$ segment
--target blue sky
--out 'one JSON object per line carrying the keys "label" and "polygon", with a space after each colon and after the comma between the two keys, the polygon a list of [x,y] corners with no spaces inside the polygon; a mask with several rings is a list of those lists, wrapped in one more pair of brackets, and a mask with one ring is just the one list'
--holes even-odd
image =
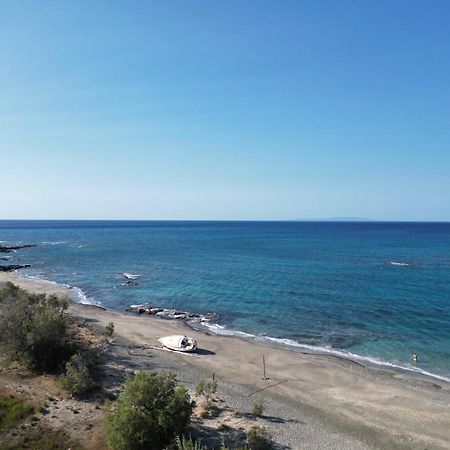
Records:
{"label": "blue sky", "polygon": [[1,169],[0,218],[149,219],[292,219],[353,216],[390,220],[450,220],[450,3],[446,1],[254,1],[32,1],[5,0],[0,3],[0,159]]}

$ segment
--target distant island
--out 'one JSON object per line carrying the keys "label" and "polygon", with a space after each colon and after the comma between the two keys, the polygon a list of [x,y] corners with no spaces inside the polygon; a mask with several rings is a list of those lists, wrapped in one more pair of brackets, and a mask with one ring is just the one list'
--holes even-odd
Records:
{"label": "distant island", "polygon": [[314,222],[368,222],[375,222],[379,220],[369,218],[353,217],[332,217],[330,218],[326,218],[304,219],[295,219],[295,221]]}

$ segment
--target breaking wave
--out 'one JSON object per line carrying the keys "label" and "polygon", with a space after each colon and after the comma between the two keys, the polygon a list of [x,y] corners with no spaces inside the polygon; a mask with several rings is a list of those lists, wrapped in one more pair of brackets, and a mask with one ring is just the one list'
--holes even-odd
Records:
{"label": "breaking wave", "polygon": [[393,261],[391,261],[390,264],[396,266],[407,267],[411,265],[408,263]]}

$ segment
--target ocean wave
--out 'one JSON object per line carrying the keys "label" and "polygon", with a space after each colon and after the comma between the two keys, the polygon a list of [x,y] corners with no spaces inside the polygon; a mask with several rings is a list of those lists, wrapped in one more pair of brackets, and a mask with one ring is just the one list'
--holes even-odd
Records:
{"label": "ocean wave", "polygon": [[390,264],[396,266],[407,267],[411,265],[408,263],[393,261],[391,261]]}
{"label": "ocean wave", "polygon": [[89,305],[101,306],[101,302],[96,301],[92,298],[87,295],[82,289],[76,286],[68,286],[71,292],[71,299],[77,303]]}
{"label": "ocean wave", "polygon": [[66,244],[66,242],[64,241],[42,241],[41,244],[48,245],[57,245]]}
{"label": "ocean wave", "polygon": [[124,278],[134,280],[140,277],[142,275],[130,273],[129,272],[125,272],[122,274]]}
{"label": "ocean wave", "polygon": [[40,283],[55,286],[60,286],[69,289],[70,293],[70,297],[74,302],[84,304],[97,306],[101,306],[101,302],[96,301],[92,298],[87,296],[81,288],[64,283],[52,281],[37,275],[22,273],[20,277],[26,278],[37,281]]}

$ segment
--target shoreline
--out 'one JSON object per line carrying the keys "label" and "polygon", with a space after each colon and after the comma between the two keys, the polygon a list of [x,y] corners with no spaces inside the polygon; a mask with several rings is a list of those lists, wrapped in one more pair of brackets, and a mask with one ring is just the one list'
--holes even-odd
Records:
{"label": "shoreline", "polygon": [[[265,346],[283,349],[301,354],[308,354],[328,356],[350,361],[352,363],[359,364],[365,367],[377,368],[383,370],[388,370],[416,378],[430,379],[448,383],[450,383],[450,377],[432,372],[418,367],[403,365],[373,357],[356,354],[342,350],[329,348],[301,343],[287,338],[280,338],[263,335],[257,335],[243,331],[231,329],[218,323],[209,322],[207,318],[208,314],[214,315],[214,313],[201,314],[202,320],[198,321],[185,319],[166,317],[161,317],[162,320],[172,320],[185,323],[187,327],[196,331],[214,334],[218,336],[233,337],[250,341],[258,342]],[[125,314],[130,312],[105,307],[101,303],[89,298],[81,288],[67,284],[31,276],[24,276],[15,271],[6,274],[18,280],[29,280],[43,285],[58,286],[69,290],[71,301],[84,305],[90,305],[110,311],[114,311]],[[174,311],[173,309],[161,307],[165,312]],[[145,317],[152,318],[160,318],[154,315],[145,315]]]}
{"label": "shoreline", "polygon": [[[450,436],[450,383],[423,375],[370,365],[363,365],[356,361],[330,354],[302,352],[236,336],[227,336],[194,329],[180,320],[167,320],[148,315],[142,316],[111,310],[105,310],[96,306],[71,302],[68,313],[101,328],[111,321],[115,324],[116,334],[140,346],[160,346],[156,337],[171,334],[189,334],[197,340],[200,350],[196,355],[183,355],[155,350],[161,358],[181,367],[189,366],[210,373],[215,373],[218,379],[236,386],[251,387],[251,392],[264,392],[264,396],[282,405],[293,405],[294,410],[313,420],[324,424],[326,432],[321,439],[328,438],[336,433],[347,439],[354,439],[367,448],[449,448]],[[11,281],[26,289],[37,292],[68,296],[72,290],[56,283],[21,277],[16,274],[0,274],[0,281]],[[262,380],[262,356],[265,356],[269,380]]]}

